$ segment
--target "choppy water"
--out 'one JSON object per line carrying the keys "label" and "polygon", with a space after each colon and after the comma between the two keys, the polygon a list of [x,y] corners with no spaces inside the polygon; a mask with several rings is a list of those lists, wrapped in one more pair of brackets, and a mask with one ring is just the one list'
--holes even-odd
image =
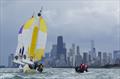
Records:
{"label": "choppy water", "polygon": [[81,73],[77,73],[73,70],[75,69],[69,68],[48,68],[44,69],[43,73],[36,73],[30,74],[20,73],[18,69],[14,68],[1,68],[0,71],[0,79],[9,79],[9,78],[13,79],[17,79],[26,78],[30,79],[30,78],[34,79],[38,78],[36,79],[120,79],[120,69],[89,69],[89,72]]}

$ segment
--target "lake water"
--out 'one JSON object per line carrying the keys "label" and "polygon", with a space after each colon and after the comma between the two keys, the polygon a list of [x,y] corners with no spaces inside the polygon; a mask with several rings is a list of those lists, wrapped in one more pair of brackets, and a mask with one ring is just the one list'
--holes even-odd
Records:
{"label": "lake water", "polygon": [[20,78],[24,79],[25,78],[30,79],[30,78],[34,79],[38,78],[36,79],[120,79],[120,69],[89,69],[89,72],[81,73],[76,73],[74,69],[72,68],[45,68],[43,72],[41,73],[28,73],[30,74],[26,73],[22,73],[18,71],[20,70],[16,68],[0,68],[0,79],[22,79]]}

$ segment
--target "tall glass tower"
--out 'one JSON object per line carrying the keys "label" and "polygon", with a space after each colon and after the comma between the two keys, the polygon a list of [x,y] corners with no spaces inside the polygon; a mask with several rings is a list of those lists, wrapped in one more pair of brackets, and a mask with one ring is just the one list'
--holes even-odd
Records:
{"label": "tall glass tower", "polygon": [[63,46],[64,48],[63,37],[62,36],[58,36],[57,39],[57,57],[60,58],[60,55],[64,53],[64,51]]}
{"label": "tall glass tower", "polygon": [[96,56],[96,51],[95,47],[94,40],[91,40],[91,59],[94,60],[95,60]]}

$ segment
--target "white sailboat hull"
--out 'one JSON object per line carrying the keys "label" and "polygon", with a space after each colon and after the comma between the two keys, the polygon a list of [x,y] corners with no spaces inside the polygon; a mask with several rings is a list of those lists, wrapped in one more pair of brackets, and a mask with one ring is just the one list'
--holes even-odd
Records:
{"label": "white sailboat hull", "polygon": [[13,60],[14,63],[22,65],[24,65],[26,64],[22,62],[19,60]]}
{"label": "white sailboat hull", "polygon": [[33,64],[35,63],[26,59],[24,59],[23,58],[22,63],[29,64]]}

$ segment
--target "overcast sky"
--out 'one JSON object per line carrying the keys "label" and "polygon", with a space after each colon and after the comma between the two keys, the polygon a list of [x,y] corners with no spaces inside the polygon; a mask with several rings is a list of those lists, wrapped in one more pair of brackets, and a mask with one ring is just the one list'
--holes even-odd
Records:
{"label": "overcast sky", "polygon": [[58,35],[62,35],[66,44],[67,49],[69,49],[70,48],[72,43],[76,43],[75,44],[80,46],[80,51],[82,52],[91,50],[90,49],[90,40],[94,40],[97,51],[103,51],[111,52],[115,49],[118,49],[118,40],[120,33],[119,35],[118,30],[120,27],[119,21],[120,15],[120,1],[118,0],[58,0],[31,0],[1,0],[0,5],[0,56],[1,54],[0,59],[1,63],[0,64],[4,64],[7,65],[8,55],[15,52],[17,44],[17,41],[18,31],[21,25],[22,25],[32,16],[34,12],[37,13],[41,8],[42,5],[43,7],[43,14],[42,14],[47,24],[48,28],[48,36],[46,48],[46,52],[50,52],[51,46],[52,44],[56,44],[56,40]]}

